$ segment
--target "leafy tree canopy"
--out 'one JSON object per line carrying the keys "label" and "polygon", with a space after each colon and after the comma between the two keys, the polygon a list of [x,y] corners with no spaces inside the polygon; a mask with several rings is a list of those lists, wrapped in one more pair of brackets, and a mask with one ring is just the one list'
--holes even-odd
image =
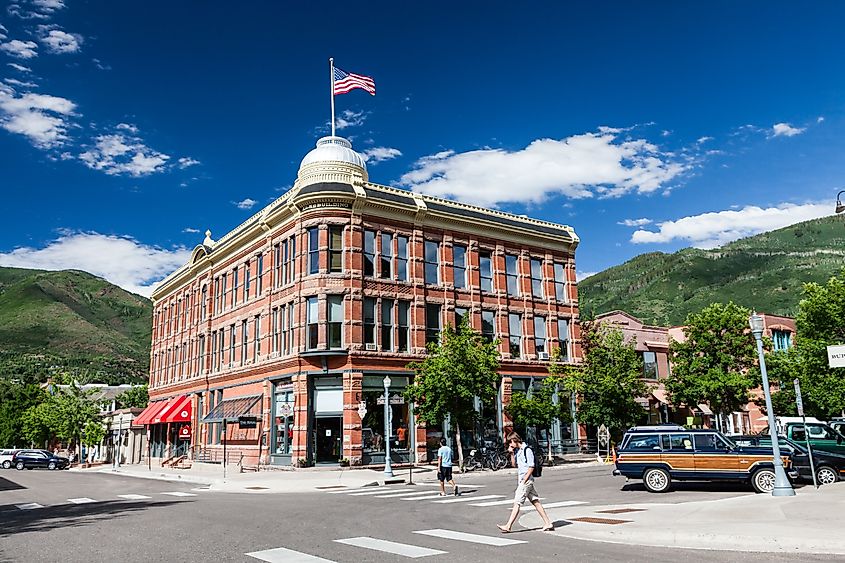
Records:
{"label": "leafy tree canopy", "polygon": [[117,407],[121,409],[126,408],[145,408],[149,402],[148,385],[142,385],[140,386],[134,387],[116,397]]}

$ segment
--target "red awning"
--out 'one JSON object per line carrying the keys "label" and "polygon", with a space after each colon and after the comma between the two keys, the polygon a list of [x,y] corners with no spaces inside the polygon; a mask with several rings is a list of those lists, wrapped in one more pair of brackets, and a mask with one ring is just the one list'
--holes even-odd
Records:
{"label": "red awning", "polygon": [[149,404],[132,422],[132,426],[143,426],[152,424],[152,420],[155,415],[168,404],[168,401],[158,401]]}
{"label": "red awning", "polygon": [[192,419],[192,402],[190,397],[184,395],[171,399],[167,407],[158,412],[153,418],[153,423],[177,423],[190,422]]}

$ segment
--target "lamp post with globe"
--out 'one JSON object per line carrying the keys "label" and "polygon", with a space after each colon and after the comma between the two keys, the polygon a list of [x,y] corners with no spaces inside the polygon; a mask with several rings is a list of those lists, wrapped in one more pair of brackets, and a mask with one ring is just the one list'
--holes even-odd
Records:
{"label": "lamp post with globe", "polygon": [[390,452],[391,424],[390,417],[389,388],[391,384],[391,380],[389,376],[385,376],[383,380],[384,390],[384,409],[385,461],[384,475],[391,478],[394,477],[391,465]]}

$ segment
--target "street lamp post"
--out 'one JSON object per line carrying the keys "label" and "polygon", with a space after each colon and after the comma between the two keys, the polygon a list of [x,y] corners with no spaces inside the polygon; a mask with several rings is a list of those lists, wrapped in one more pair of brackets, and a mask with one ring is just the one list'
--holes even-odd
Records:
{"label": "street lamp post", "polygon": [[385,460],[385,464],[384,473],[385,477],[394,477],[391,465],[390,452],[390,441],[391,425],[390,416],[389,393],[389,388],[391,384],[391,380],[389,376],[385,376],[383,380],[384,390],[384,408]]}
{"label": "street lamp post", "polygon": [[764,318],[755,312],[749,319],[751,331],[756,341],[762,379],[762,383],[765,399],[768,418],[769,432],[772,444],[774,469],[775,473],[775,484],[771,496],[794,496],[795,492],[784,470],[778,440],[778,432],[776,427],[762,344],[762,337],[764,326]]}
{"label": "street lamp post", "polygon": [[842,202],[841,197],[844,192],[845,194],[845,190],[841,190],[837,195],[837,199],[836,203],[835,212],[837,214],[842,213],[845,209],[845,204]]}

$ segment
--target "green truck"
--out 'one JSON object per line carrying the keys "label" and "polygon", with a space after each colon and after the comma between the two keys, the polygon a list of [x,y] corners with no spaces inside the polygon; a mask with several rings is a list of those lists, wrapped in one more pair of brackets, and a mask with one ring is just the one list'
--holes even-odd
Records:
{"label": "green truck", "polygon": [[780,433],[800,444],[806,444],[807,439],[814,450],[818,450],[841,454],[845,454],[845,438],[841,432],[830,424],[813,419],[812,421],[808,420],[805,425],[800,419],[796,420],[790,416],[790,420],[778,419],[778,425]]}

